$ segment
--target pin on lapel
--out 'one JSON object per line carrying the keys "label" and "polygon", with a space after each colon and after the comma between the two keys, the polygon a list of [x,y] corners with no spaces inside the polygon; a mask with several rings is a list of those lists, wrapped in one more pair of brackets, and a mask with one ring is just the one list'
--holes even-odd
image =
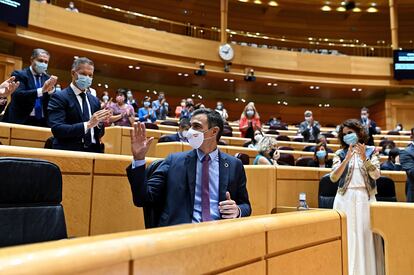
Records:
{"label": "pin on lapel", "polygon": [[224,163],[224,167],[228,168],[229,166],[229,164],[228,163]]}

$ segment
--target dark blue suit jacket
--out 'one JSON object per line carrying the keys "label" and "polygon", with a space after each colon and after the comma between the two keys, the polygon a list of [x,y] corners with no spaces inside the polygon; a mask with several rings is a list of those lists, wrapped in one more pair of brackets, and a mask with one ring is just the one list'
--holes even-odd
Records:
{"label": "dark blue suit jacket", "polygon": [[414,202],[414,144],[409,144],[406,149],[400,151],[400,162],[402,166],[402,170],[406,171],[407,176],[406,189],[407,202]]}
{"label": "dark blue suit jacket", "polygon": [[[34,107],[37,96],[37,89],[35,84],[34,79],[29,67],[22,70],[12,72],[12,76],[15,76],[16,81],[20,82],[19,86],[13,94],[12,93],[11,101],[6,110],[3,118],[3,122],[15,123],[20,124],[25,124],[31,113]],[[42,99],[43,109],[44,116],[47,120],[47,108],[50,97],[48,93],[43,93]],[[44,73],[41,78],[42,84],[51,77]]]}
{"label": "dark blue suit jacket", "polygon": [[[83,140],[85,134],[81,108],[74,92],[69,86],[61,91],[53,94],[49,102],[48,109],[48,122],[54,136],[53,145],[53,149],[71,150],[78,151],[84,151]],[[91,109],[92,114],[101,109],[99,100],[89,92],[86,92]],[[102,128],[94,127],[94,136],[98,145],[100,139],[103,135],[104,131],[103,126]]]}
{"label": "dark blue suit jacket", "polygon": [[[196,178],[196,167],[197,155],[196,150],[170,154],[151,176],[148,181],[145,176],[145,166],[138,167],[133,170],[129,165],[127,172],[133,195],[133,200],[135,205],[141,207],[153,205],[157,205],[163,208],[159,222],[159,226],[166,226],[192,222],[194,206]],[[246,178],[244,168],[240,160],[225,153],[219,152],[219,201],[227,200],[225,195],[227,191],[240,208],[242,217],[250,216],[251,212],[251,208],[246,187]]]}

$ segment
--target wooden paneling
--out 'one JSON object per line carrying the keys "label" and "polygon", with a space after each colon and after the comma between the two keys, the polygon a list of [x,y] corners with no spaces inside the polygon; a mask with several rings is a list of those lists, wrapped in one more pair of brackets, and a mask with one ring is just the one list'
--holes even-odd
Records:
{"label": "wooden paneling", "polygon": [[414,242],[414,235],[409,232],[402,232],[413,228],[414,216],[414,205],[410,203],[392,203],[380,202],[371,204],[370,210],[371,212],[371,227],[373,231],[381,235],[384,239],[385,257],[385,270],[386,274],[414,274],[414,246],[412,245]]}
{"label": "wooden paneling", "polygon": [[250,202],[252,206],[252,215],[262,215],[271,213],[272,209],[276,207],[276,196],[277,192],[276,187],[276,168],[272,167],[264,166],[254,166],[250,165],[245,167],[245,171],[247,179],[247,188]]}

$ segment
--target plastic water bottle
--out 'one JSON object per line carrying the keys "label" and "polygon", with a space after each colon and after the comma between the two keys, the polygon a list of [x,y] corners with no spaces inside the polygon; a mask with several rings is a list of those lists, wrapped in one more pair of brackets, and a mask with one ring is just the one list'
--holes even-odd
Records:
{"label": "plastic water bottle", "polygon": [[297,206],[297,210],[300,211],[309,210],[309,208],[306,202],[306,193],[300,193],[299,196],[299,205]]}

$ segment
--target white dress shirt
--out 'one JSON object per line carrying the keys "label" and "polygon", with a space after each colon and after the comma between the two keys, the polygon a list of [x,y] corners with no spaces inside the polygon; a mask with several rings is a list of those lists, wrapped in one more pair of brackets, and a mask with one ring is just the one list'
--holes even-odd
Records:
{"label": "white dress shirt", "polygon": [[[76,87],[72,82],[70,85],[70,86],[72,90],[73,90],[75,94],[77,99],[80,106],[81,111],[83,112],[82,103],[82,97],[79,95],[84,91],[82,91]],[[90,129],[91,133],[91,140],[93,144],[96,144],[96,141],[94,135],[94,128],[92,128]],[[90,104],[87,96],[85,96],[88,108],[89,114],[90,119],[92,116]],[[85,134],[88,132],[87,123],[89,122],[84,122],[84,126]],[[86,89],[85,94],[87,91]]]}
{"label": "white dress shirt", "polygon": [[[31,66],[29,68],[32,74],[33,79],[36,86],[37,81],[36,77],[37,73],[34,72]],[[43,96],[43,92],[42,87],[41,88],[37,88],[37,97],[41,97]],[[32,113],[31,111],[30,116],[35,116],[35,110],[33,107]],[[55,89],[53,88],[54,89],[48,92],[49,95],[53,93]],[[42,110],[42,117],[44,117],[43,111],[43,107]],[[39,74],[40,78],[42,75],[43,74]]]}

